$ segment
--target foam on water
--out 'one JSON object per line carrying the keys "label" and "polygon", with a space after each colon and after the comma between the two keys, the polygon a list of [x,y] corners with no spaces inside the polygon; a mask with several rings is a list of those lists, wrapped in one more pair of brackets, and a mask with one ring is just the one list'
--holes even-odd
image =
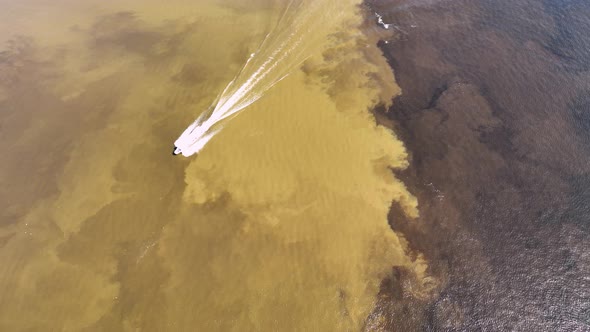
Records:
{"label": "foam on water", "polygon": [[[223,129],[224,121],[228,121],[263,96],[263,94],[286,77],[304,61],[308,58],[313,50],[314,41],[326,37],[317,31],[330,31],[329,26],[337,24],[340,11],[330,10],[337,8],[334,0],[322,1],[291,0],[286,6],[281,17],[275,26],[266,36],[256,52],[252,53],[239,73],[228,84],[215,101],[209,110],[201,114],[180,136],[175,142],[175,154],[181,154],[187,157],[197,153],[218,133]],[[331,13],[318,20],[317,13]],[[320,25],[324,29],[316,29]]]}

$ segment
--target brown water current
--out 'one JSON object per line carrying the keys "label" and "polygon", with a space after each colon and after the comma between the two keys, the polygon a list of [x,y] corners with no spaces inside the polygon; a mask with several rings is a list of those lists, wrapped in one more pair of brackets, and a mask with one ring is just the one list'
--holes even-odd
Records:
{"label": "brown water current", "polygon": [[[169,155],[172,141],[199,113],[206,109],[261,41],[285,8],[281,2],[253,1],[246,6],[239,0],[175,1],[163,5],[157,1],[87,2],[28,0],[16,2],[0,0],[0,134],[4,143],[0,150],[0,331],[185,331],[360,331],[374,306],[381,281],[395,265],[424,272],[424,261],[406,253],[406,243],[388,226],[387,215],[393,200],[410,217],[417,216],[417,201],[390,171],[407,167],[405,148],[392,131],[377,124],[368,110],[378,104],[387,104],[400,91],[370,32],[362,30],[363,17],[355,1],[340,1],[337,10],[343,11],[335,30],[316,32],[326,37],[310,47],[310,59],[224,128],[197,157],[186,159]],[[329,20],[330,11],[305,14]]]}
{"label": "brown water current", "polygon": [[382,15],[384,22],[396,24],[397,38],[384,39],[379,44],[394,70],[403,92],[379,118],[390,123],[409,150],[410,167],[396,174],[419,199],[420,216],[409,223],[394,204],[390,214],[391,227],[404,235],[411,247],[421,252],[428,261],[428,271],[437,281],[434,291],[422,298],[411,297],[404,270],[392,273],[389,280],[383,283],[378,302],[368,325],[387,331],[590,331],[590,151],[590,2],[583,0],[366,0],[367,5]]}

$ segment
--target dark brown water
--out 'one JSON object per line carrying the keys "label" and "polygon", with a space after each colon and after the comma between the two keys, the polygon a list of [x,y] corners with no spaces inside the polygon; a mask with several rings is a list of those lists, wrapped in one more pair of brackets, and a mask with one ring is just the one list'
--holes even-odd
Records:
{"label": "dark brown water", "polygon": [[590,331],[590,4],[586,1],[458,1],[367,1],[388,21],[398,25],[399,37],[380,44],[395,72],[402,94],[386,114],[403,138],[411,154],[411,167],[400,174],[420,201],[420,218],[414,223],[404,222],[394,206],[390,217],[392,228],[406,235],[412,246],[426,255],[432,274],[441,282],[435,292],[425,299],[409,296],[412,283],[403,270],[395,270],[391,278],[383,283],[380,306],[372,316],[374,324],[386,330],[414,331]]}

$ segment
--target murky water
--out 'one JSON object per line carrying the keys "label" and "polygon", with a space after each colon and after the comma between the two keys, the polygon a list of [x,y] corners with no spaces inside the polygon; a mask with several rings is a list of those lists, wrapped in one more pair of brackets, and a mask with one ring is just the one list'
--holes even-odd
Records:
{"label": "murky water", "polygon": [[335,331],[360,330],[374,305],[380,282],[393,266],[417,266],[416,271],[423,271],[423,262],[405,254],[405,242],[389,228],[386,215],[393,199],[411,216],[416,215],[416,200],[391,173],[390,169],[407,167],[406,151],[391,131],[376,124],[368,109],[379,103],[386,103],[400,91],[369,33],[361,29],[362,17],[355,1],[338,1],[338,7],[294,13],[328,21],[335,10],[339,12],[337,24],[320,25],[312,45],[301,41],[310,58],[229,124],[194,158],[171,157],[171,144],[179,133],[207,107],[234,76],[284,12],[284,2],[226,0],[155,2],[124,1],[113,4],[96,1],[0,1],[0,117],[2,138],[0,172],[0,331],[108,330],[297,331]]}
{"label": "murky water", "polygon": [[439,281],[436,291],[427,298],[411,298],[403,273],[394,276],[384,285],[374,317],[377,325],[385,330],[420,331],[590,331],[590,45],[590,2],[583,0],[446,0],[434,1],[412,0],[370,0],[386,22],[395,22],[400,35],[380,44],[395,70],[396,78],[403,91],[387,114],[406,143],[410,154],[410,167],[399,175],[420,201],[420,217],[409,224],[392,208],[391,226],[406,236],[410,244],[427,257],[430,273]]}

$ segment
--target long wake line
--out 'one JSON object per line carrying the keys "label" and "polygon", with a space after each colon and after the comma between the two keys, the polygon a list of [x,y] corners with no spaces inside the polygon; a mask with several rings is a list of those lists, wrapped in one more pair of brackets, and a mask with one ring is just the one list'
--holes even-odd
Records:
{"label": "long wake line", "polygon": [[298,66],[309,57],[310,45],[314,45],[313,40],[318,38],[317,33],[319,25],[336,21],[333,13],[327,20],[313,16],[328,12],[329,6],[336,0],[291,0],[285,8],[280,18],[274,27],[265,37],[255,52],[251,54],[249,58],[233,80],[229,82],[208,111],[203,112],[180,136],[174,143],[174,155],[181,154],[186,157],[198,153],[224,127],[223,120],[228,121],[257,100],[267,91],[287,76]]}

